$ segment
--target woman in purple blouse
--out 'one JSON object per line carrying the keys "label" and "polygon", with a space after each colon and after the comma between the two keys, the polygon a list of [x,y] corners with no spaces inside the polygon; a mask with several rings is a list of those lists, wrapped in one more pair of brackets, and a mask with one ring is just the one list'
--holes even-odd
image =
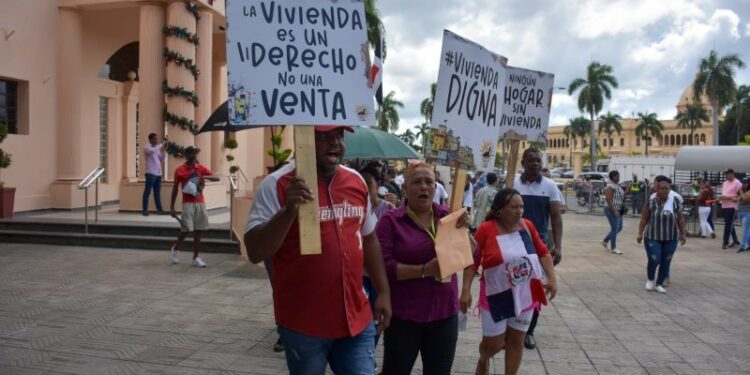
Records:
{"label": "woman in purple blouse", "polygon": [[424,374],[450,374],[454,358],[458,334],[458,319],[459,301],[456,274],[446,282],[437,279],[439,272],[434,241],[439,221],[448,211],[432,202],[436,187],[434,168],[425,162],[408,165],[405,174],[404,190],[406,202],[396,209],[388,212],[378,222],[377,233],[381,246],[391,289],[391,300],[393,315],[390,326],[385,332],[383,375],[410,374],[417,356],[421,353]]}

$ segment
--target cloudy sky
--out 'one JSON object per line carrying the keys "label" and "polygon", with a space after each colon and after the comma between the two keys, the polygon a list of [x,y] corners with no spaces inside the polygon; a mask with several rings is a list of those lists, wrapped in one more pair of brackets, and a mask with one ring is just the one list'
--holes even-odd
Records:
{"label": "cloudy sky", "polygon": [[[683,90],[692,83],[699,61],[714,47],[720,54],[737,53],[750,65],[750,0],[418,0],[376,0],[386,29],[388,54],[384,66],[384,94],[395,90],[397,99],[406,105],[401,112],[401,131],[423,122],[419,109],[420,102],[429,95],[429,85],[437,79],[443,28],[484,45],[492,51],[507,57],[510,65],[555,73],[555,86],[567,87],[572,80],[584,76],[586,67],[591,60],[611,65],[620,87],[614,91],[612,100],[605,103],[604,109],[628,117],[640,111],[658,112],[660,118],[668,119],[675,115],[675,106]],[[550,125],[566,125],[569,119],[579,114],[575,99],[560,89],[554,96],[550,121]],[[737,82],[750,85],[750,68],[738,72]]]}

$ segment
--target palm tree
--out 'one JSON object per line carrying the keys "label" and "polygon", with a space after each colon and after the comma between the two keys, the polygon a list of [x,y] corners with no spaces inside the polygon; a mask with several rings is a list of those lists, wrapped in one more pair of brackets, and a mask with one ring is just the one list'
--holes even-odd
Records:
{"label": "palm tree", "polygon": [[569,95],[580,89],[578,97],[578,106],[579,110],[584,111],[590,115],[591,127],[590,131],[591,139],[590,149],[591,161],[591,171],[595,170],[596,156],[596,138],[594,132],[594,120],[597,114],[602,110],[604,98],[611,99],[611,88],[618,88],[618,81],[612,74],[612,66],[593,61],[588,65],[586,78],[577,78],[571,82],[568,89]]}
{"label": "palm tree", "polygon": [[711,118],[713,133],[713,145],[719,145],[718,115],[721,109],[733,101],[737,88],[734,80],[735,72],[735,68],[744,68],[745,64],[740,58],[738,54],[731,54],[719,57],[716,51],[712,50],[707,58],[701,59],[699,66],[699,71],[693,83],[693,92],[695,100],[700,100],[701,95],[705,95],[710,101],[712,109]]}
{"label": "palm tree", "polygon": [[417,126],[417,131],[416,135],[420,138],[421,142],[422,149],[423,155],[426,159],[426,146],[427,138],[429,135],[430,130],[431,126],[429,122],[427,121],[426,121],[421,124]]}
{"label": "palm tree", "polygon": [[410,130],[412,129],[407,129],[401,134],[397,136],[406,143],[408,143],[411,147],[416,139],[416,135]]}
{"label": "palm tree", "polygon": [[375,0],[365,0],[365,15],[367,27],[367,36],[369,44],[374,47],[378,42],[378,34],[380,34],[382,49],[382,61],[384,61],[386,57],[386,46],[385,29],[380,17],[380,13],[375,4]]}
{"label": "palm tree", "polygon": [[736,141],[738,145],[740,142],[740,134],[743,122],[747,123],[750,118],[742,114],[747,113],[750,108],[750,85],[741,85],[738,89],[730,110],[735,113],[735,120],[734,122],[736,134]]}
{"label": "palm tree", "polygon": [[[621,122],[620,124],[619,120],[623,119],[620,115],[614,114],[608,111],[605,115],[601,115],[599,118],[598,134],[601,135],[603,131],[607,136],[610,140],[612,135],[615,131],[619,136],[623,130]],[[611,140],[608,144],[609,149],[611,152],[612,144]]]}
{"label": "palm tree", "polygon": [[640,137],[644,140],[645,146],[645,156],[648,156],[648,149],[649,139],[652,137],[660,137],[665,126],[658,120],[656,113],[643,113],[639,112],[638,114],[640,121],[635,129],[635,135]]}
{"label": "palm tree", "polygon": [[420,105],[420,113],[424,116],[426,121],[430,123],[433,110],[435,98],[436,93],[437,83],[432,83],[430,87],[430,97],[423,100]]}
{"label": "palm tree", "polygon": [[708,122],[709,120],[707,112],[702,103],[695,101],[695,102],[688,104],[685,111],[677,114],[675,118],[678,122],[678,126],[684,129],[690,129],[690,136],[688,144],[693,146],[695,129],[702,127],[702,121]]}
{"label": "palm tree", "polygon": [[400,118],[397,108],[404,108],[404,104],[394,98],[396,92],[392,91],[383,99],[383,106],[377,111],[376,116],[378,120],[378,126],[381,130],[394,132],[398,130]]}
{"label": "palm tree", "polygon": [[[582,116],[569,120],[570,125],[566,126],[563,131],[563,132],[568,140],[570,151],[569,159],[570,163],[569,165],[572,169],[572,152],[575,141],[579,136],[583,140],[590,130],[590,124],[589,120]],[[583,141],[580,146],[583,148]]]}

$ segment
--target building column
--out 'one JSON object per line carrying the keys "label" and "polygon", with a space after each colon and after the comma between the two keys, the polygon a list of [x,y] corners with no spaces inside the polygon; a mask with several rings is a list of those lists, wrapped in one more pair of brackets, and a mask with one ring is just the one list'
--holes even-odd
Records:
{"label": "building column", "polygon": [[[212,94],[213,64],[213,13],[207,10],[200,10],[200,18],[197,23],[197,31],[199,39],[199,44],[196,48],[196,64],[201,72],[196,81],[196,93],[199,99],[199,104],[195,109],[195,117],[197,126],[201,127],[210,116],[215,108],[211,99]],[[196,146],[202,150],[200,160],[203,165],[210,167],[213,165],[212,159],[214,154],[212,147],[212,134],[209,132],[196,135]],[[215,173],[223,173],[223,171],[218,171]]]}
{"label": "building column", "polygon": [[164,124],[162,113],[164,106],[164,95],[162,91],[162,82],[165,76],[163,50],[165,45],[162,30],[165,25],[165,12],[164,3],[159,1],[144,1],[140,5],[139,50],[139,103],[138,140],[141,147],[135,151],[140,155],[141,163],[138,178],[145,179],[145,157],[141,151],[148,140],[148,134],[154,133],[164,137]]}
{"label": "building column", "polygon": [[[195,16],[186,9],[186,3],[182,1],[172,1],[167,6],[167,26],[174,26],[186,29],[190,34],[195,34],[197,26]],[[196,78],[187,66],[178,64],[175,60],[167,63],[167,84],[171,87],[180,87],[184,90],[194,92],[196,87]],[[167,95],[167,111],[177,117],[195,121],[196,106],[185,97],[177,95]],[[184,39],[176,37],[166,37],[166,48],[177,53],[190,62],[196,62],[196,50],[194,44]],[[167,130],[170,140],[179,145],[187,147],[195,144],[195,137],[190,129],[182,129],[178,126],[168,125]],[[168,165],[166,176],[172,177],[176,168],[184,162],[183,158],[169,155],[168,160]],[[204,155],[199,155],[200,159]]]}
{"label": "building column", "polygon": [[57,108],[58,130],[57,134],[58,142],[57,160],[58,180],[74,180],[83,177],[80,142],[81,138],[81,86],[80,68],[82,64],[82,33],[83,29],[80,9],[72,7],[59,7],[59,13],[58,34],[59,40],[57,58],[58,62],[57,85]]}
{"label": "building column", "polygon": [[138,101],[139,83],[134,81],[123,83],[122,108],[122,116],[123,132],[122,137],[123,143],[122,180],[133,182],[137,182],[136,167],[137,150],[136,143],[137,105]]}
{"label": "building column", "polygon": [[[225,102],[228,96],[227,92],[228,90],[226,81],[227,73],[227,66],[224,64],[220,65],[214,65],[212,71],[212,107],[216,108]],[[228,173],[229,165],[225,159],[223,146],[224,140],[224,132],[211,132],[211,169],[216,173]]]}

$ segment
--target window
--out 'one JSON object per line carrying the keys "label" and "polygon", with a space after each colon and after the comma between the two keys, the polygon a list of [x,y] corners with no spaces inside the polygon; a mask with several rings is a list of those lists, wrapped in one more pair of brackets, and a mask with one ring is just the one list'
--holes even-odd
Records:
{"label": "window", "polygon": [[99,129],[100,133],[99,142],[99,159],[100,161],[99,166],[105,169],[101,179],[102,183],[107,183],[107,177],[108,173],[107,164],[108,161],[107,154],[108,126],[108,117],[109,113],[108,109],[108,98],[104,97],[99,97]]}
{"label": "window", "polygon": [[0,123],[4,123],[6,125],[9,134],[19,134],[18,119],[18,82],[9,80],[0,79]]}
{"label": "window", "polygon": [[641,143],[641,137],[636,137],[636,147],[640,147]]}
{"label": "window", "polygon": [[609,138],[609,143],[610,147],[613,146],[614,146],[613,139],[611,138]]}
{"label": "window", "polygon": [[673,134],[671,135],[670,136],[670,145],[674,146],[675,145],[677,144],[675,139],[675,135]]}
{"label": "window", "polygon": [[623,147],[624,147],[625,143],[624,145],[625,141],[624,138],[620,138],[620,146]]}
{"label": "window", "polygon": [[565,155],[561,155],[561,161],[565,161]]}
{"label": "window", "polygon": [[607,147],[607,139],[605,138],[602,143],[604,147]]}
{"label": "window", "polygon": [[705,134],[701,134],[700,137],[700,141],[701,143],[705,143],[706,141],[706,136]]}
{"label": "window", "polygon": [[682,137],[682,143],[683,145],[687,145],[688,143],[688,138],[686,134],[683,134]]}

